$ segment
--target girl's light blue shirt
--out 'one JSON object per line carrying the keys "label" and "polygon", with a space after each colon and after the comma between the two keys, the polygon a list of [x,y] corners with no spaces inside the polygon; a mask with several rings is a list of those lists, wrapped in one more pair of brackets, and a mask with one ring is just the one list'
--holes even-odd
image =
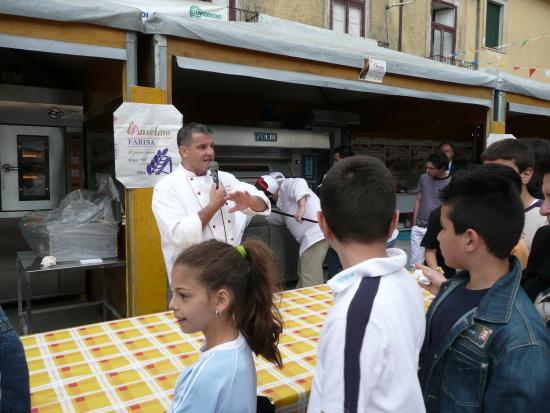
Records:
{"label": "girl's light blue shirt", "polygon": [[222,344],[202,353],[197,363],[184,370],[177,380],[173,403],[169,413],[200,413],[226,412],[231,413],[256,413],[257,382],[255,366],[251,350],[243,336],[239,334],[238,339]]}

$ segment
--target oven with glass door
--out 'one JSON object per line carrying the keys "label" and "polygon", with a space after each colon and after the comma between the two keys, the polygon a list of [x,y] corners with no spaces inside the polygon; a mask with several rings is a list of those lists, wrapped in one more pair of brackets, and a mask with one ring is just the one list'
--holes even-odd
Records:
{"label": "oven with glass door", "polygon": [[0,197],[1,213],[14,213],[33,210],[49,210],[57,207],[61,198],[66,194],[65,133],[62,127],[53,127],[14,125],[0,125],[0,184],[1,188]]}

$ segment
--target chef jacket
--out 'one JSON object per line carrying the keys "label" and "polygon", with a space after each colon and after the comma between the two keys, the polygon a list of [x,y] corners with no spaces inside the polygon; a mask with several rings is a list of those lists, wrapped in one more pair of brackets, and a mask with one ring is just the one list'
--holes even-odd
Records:
{"label": "chef jacket", "polygon": [[[241,241],[236,226],[235,213],[228,212],[235,204],[231,201],[227,201],[225,205],[216,212],[207,225],[203,228],[198,212],[208,205],[210,192],[213,181],[209,170],[206,175],[200,176],[186,169],[180,164],[177,169],[156,184],[153,192],[152,209],[159,228],[164,259],[169,280],[173,264],[180,253],[190,246],[207,240],[214,239],[234,245]],[[267,216],[270,212],[270,202],[264,194],[251,185],[237,180],[232,174],[218,171],[219,181],[223,185],[228,193],[239,191],[245,191],[254,196],[262,198],[267,207],[263,212],[257,212],[249,208],[241,212],[247,215],[263,214]]]}
{"label": "chef jacket", "polygon": [[312,220],[317,221],[317,212],[321,210],[320,205],[320,201],[316,194],[309,188],[306,181],[302,178],[287,178],[281,184],[276,205],[284,213],[291,215],[291,217],[283,216],[276,214],[271,214],[268,220],[272,223],[282,225],[283,222],[300,245],[299,254],[301,257],[306,249],[325,238],[318,224],[306,221],[298,222],[294,217],[298,207],[298,202],[302,197],[307,197],[303,217]]}

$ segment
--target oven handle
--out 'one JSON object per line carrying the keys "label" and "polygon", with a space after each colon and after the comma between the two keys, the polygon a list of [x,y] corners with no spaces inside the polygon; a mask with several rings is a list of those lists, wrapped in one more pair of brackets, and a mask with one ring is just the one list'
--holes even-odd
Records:
{"label": "oven handle", "polygon": [[18,171],[19,169],[19,167],[15,167],[8,164],[5,164],[1,166],[2,171],[6,173],[13,171]]}

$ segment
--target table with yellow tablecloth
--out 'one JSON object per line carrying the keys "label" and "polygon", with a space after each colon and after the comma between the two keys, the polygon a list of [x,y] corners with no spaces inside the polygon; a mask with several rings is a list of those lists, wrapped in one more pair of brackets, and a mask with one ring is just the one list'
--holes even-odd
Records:
{"label": "table with yellow tablecloth", "polygon": [[[166,312],[22,337],[30,372],[32,407],[32,413],[59,412],[165,412],[170,406],[176,381],[182,370],[197,361],[202,343],[202,334],[189,335],[182,333],[171,312]],[[284,368],[280,370],[260,357],[256,361],[259,393],[269,396],[275,401],[278,412],[305,412],[309,395],[316,359],[316,350],[322,326],[327,313],[332,304],[332,295],[327,285],[288,291],[282,294],[280,307],[285,323],[285,333],[281,336],[279,347],[283,356]],[[425,292],[424,297],[426,309],[431,300],[431,296]]]}

